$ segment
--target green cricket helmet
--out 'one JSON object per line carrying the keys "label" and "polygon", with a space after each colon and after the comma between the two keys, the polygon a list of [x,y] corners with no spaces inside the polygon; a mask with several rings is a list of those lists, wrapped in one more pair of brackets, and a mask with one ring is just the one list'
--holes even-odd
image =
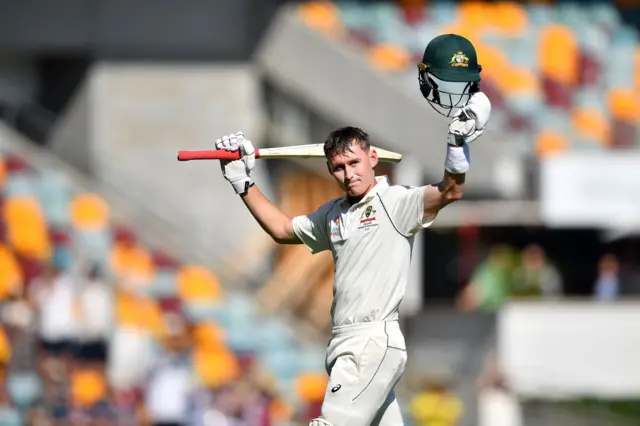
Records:
{"label": "green cricket helmet", "polygon": [[444,34],[432,39],[425,50],[422,62],[418,63],[418,76],[421,93],[435,111],[449,118],[454,110],[465,106],[472,95],[480,90],[480,74],[482,67],[478,64],[476,51],[473,45],[468,39],[456,34]]}

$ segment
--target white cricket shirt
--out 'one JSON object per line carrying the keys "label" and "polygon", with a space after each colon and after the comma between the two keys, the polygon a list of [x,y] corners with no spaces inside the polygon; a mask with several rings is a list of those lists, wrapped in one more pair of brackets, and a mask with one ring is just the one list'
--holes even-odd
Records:
{"label": "white cricket shirt", "polygon": [[365,322],[397,320],[399,306],[405,294],[409,276],[412,248],[415,234],[431,225],[436,217],[424,221],[424,187],[412,187],[397,185],[390,186],[387,176],[376,177],[377,183],[360,202],[352,205],[346,196],[334,199],[322,205],[314,213],[293,217],[293,231],[313,254],[331,249],[335,265],[334,298],[331,310],[333,326],[338,326]]}

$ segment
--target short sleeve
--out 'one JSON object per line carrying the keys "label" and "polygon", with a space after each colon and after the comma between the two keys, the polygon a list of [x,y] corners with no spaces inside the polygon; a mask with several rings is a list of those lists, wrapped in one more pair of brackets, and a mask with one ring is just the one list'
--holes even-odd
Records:
{"label": "short sleeve", "polygon": [[382,200],[397,230],[404,235],[409,236],[417,234],[420,231],[427,228],[435,221],[436,215],[428,217],[424,217],[424,187],[398,186],[393,186],[383,195]]}
{"label": "short sleeve", "polygon": [[293,231],[300,241],[307,246],[311,253],[315,254],[331,248],[328,234],[326,224],[328,214],[335,202],[333,199],[332,201],[321,206],[315,212],[305,215],[296,216],[292,219]]}

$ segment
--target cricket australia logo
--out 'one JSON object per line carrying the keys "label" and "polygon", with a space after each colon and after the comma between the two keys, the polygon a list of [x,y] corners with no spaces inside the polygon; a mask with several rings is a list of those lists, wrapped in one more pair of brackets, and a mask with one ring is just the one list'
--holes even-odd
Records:
{"label": "cricket australia logo", "polygon": [[359,230],[362,229],[368,230],[379,225],[376,215],[376,210],[370,205],[366,207],[366,208],[360,217],[360,225],[358,228]]}
{"label": "cricket australia logo", "polygon": [[468,63],[469,59],[462,51],[457,51],[452,57],[450,62],[451,66],[456,67],[468,67]]}

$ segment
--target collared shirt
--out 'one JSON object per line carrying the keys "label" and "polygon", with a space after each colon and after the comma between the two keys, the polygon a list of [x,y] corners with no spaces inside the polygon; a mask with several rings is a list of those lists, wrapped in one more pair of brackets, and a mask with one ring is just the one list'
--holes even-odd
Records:
{"label": "collared shirt", "polygon": [[387,176],[376,177],[377,183],[360,202],[353,204],[345,196],[331,200],[318,208],[315,212],[293,218],[293,228],[296,235],[314,254],[331,249],[335,265],[334,299],[331,311],[333,327],[364,322],[397,320],[399,306],[405,294],[409,274],[412,248],[415,234],[431,225],[436,217],[424,218],[424,187],[390,186]]}

